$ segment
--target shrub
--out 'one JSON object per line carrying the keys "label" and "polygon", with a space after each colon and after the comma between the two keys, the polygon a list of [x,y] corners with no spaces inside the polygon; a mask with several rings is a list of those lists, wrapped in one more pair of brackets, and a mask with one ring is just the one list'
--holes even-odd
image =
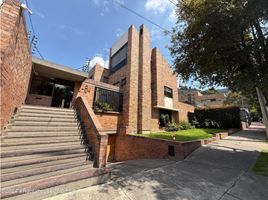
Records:
{"label": "shrub", "polygon": [[194,124],[198,127],[217,128],[225,128],[223,129],[232,128],[241,128],[240,109],[239,107],[222,107],[220,108],[203,108],[205,109],[197,108],[195,109],[195,113],[196,121],[199,122]]}
{"label": "shrub", "polygon": [[166,131],[176,131],[180,130],[178,124],[177,124],[174,122],[170,123],[168,123],[166,127]]}
{"label": "shrub", "polygon": [[179,126],[180,130],[186,130],[194,128],[193,127],[189,122],[185,121],[181,121],[180,123],[179,121]]}
{"label": "shrub", "polygon": [[170,122],[170,119],[168,114],[161,114],[160,119],[160,125],[163,127],[167,127]]}
{"label": "shrub", "polygon": [[109,105],[111,104],[105,103],[103,103],[99,101],[95,101],[94,104],[94,109],[96,110],[111,111],[114,109]]}

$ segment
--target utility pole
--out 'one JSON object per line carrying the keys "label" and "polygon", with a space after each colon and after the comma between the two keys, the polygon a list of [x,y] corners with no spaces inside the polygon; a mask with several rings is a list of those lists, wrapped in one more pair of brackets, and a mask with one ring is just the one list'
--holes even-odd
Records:
{"label": "utility pole", "polygon": [[82,68],[82,71],[85,72],[89,73],[90,69],[90,63],[91,59],[89,58],[87,58],[85,63]]}

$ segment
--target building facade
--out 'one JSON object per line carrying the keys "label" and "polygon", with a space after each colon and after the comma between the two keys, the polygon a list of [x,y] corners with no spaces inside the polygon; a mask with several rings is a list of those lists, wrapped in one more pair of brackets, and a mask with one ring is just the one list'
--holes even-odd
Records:
{"label": "building facade", "polygon": [[[149,31],[143,24],[137,30],[134,26],[130,26],[126,33],[110,48],[109,70],[97,64],[88,73],[80,71],[31,56],[30,49],[27,39],[27,33],[23,13],[23,9],[18,2],[14,5],[12,0],[6,0],[2,7],[5,12],[1,12],[1,18],[7,19],[1,23],[1,44],[1,89],[1,129],[4,130],[12,121],[12,117],[26,104],[36,106],[78,109],[87,128],[87,133],[95,153],[100,160],[119,160],[132,159],[130,151],[135,154],[135,149],[131,149],[132,142],[125,138],[127,134],[134,133],[144,133],[163,130],[161,119],[162,115],[168,116],[170,122],[187,121],[189,113],[193,113],[195,107],[179,102],[178,95],[177,77],[166,60],[157,48],[151,48]],[[124,152],[125,147],[130,149],[128,153]],[[141,153],[146,158],[147,152]],[[159,156],[156,151],[155,157]]]}
{"label": "building facade", "polygon": [[199,91],[198,90],[184,89],[179,89],[179,101],[193,105],[197,107],[205,108],[206,107],[211,108],[220,107],[224,106],[224,101],[227,95],[227,92],[219,92],[212,94],[203,94]]}

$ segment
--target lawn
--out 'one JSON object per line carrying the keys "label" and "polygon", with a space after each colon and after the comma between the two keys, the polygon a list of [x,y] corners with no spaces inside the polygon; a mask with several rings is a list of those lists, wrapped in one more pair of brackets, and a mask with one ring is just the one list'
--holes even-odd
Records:
{"label": "lawn", "polygon": [[210,138],[214,135],[211,134],[216,133],[225,132],[228,130],[224,129],[212,129],[194,128],[196,129],[183,130],[175,132],[157,132],[153,133],[143,134],[141,136],[152,138],[164,139],[168,140],[172,140],[172,134],[175,134],[176,140],[177,141],[188,141],[204,139]]}
{"label": "lawn", "polygon": [[262,151],[257,160],[253,168],[252,169],[254,172],[260,175],[268,176],[268,150],[264,151]]}

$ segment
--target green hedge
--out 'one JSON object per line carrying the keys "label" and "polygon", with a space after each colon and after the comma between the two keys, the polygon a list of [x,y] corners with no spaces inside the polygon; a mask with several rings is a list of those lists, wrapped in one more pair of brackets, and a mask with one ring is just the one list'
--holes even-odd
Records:
{"label": "green hedge", "polygon": [[207,125],[206,121],[211,121],[216,122],[219,126],[216,128],[225,128],[223,129],[232,128],[241,128],[240,109],[239,107],[223,107],[219,108],[196,108],[195,111],[195,116],[199,127],[216,127],[212,125],[213,123],[208,126],[205,125]]}

